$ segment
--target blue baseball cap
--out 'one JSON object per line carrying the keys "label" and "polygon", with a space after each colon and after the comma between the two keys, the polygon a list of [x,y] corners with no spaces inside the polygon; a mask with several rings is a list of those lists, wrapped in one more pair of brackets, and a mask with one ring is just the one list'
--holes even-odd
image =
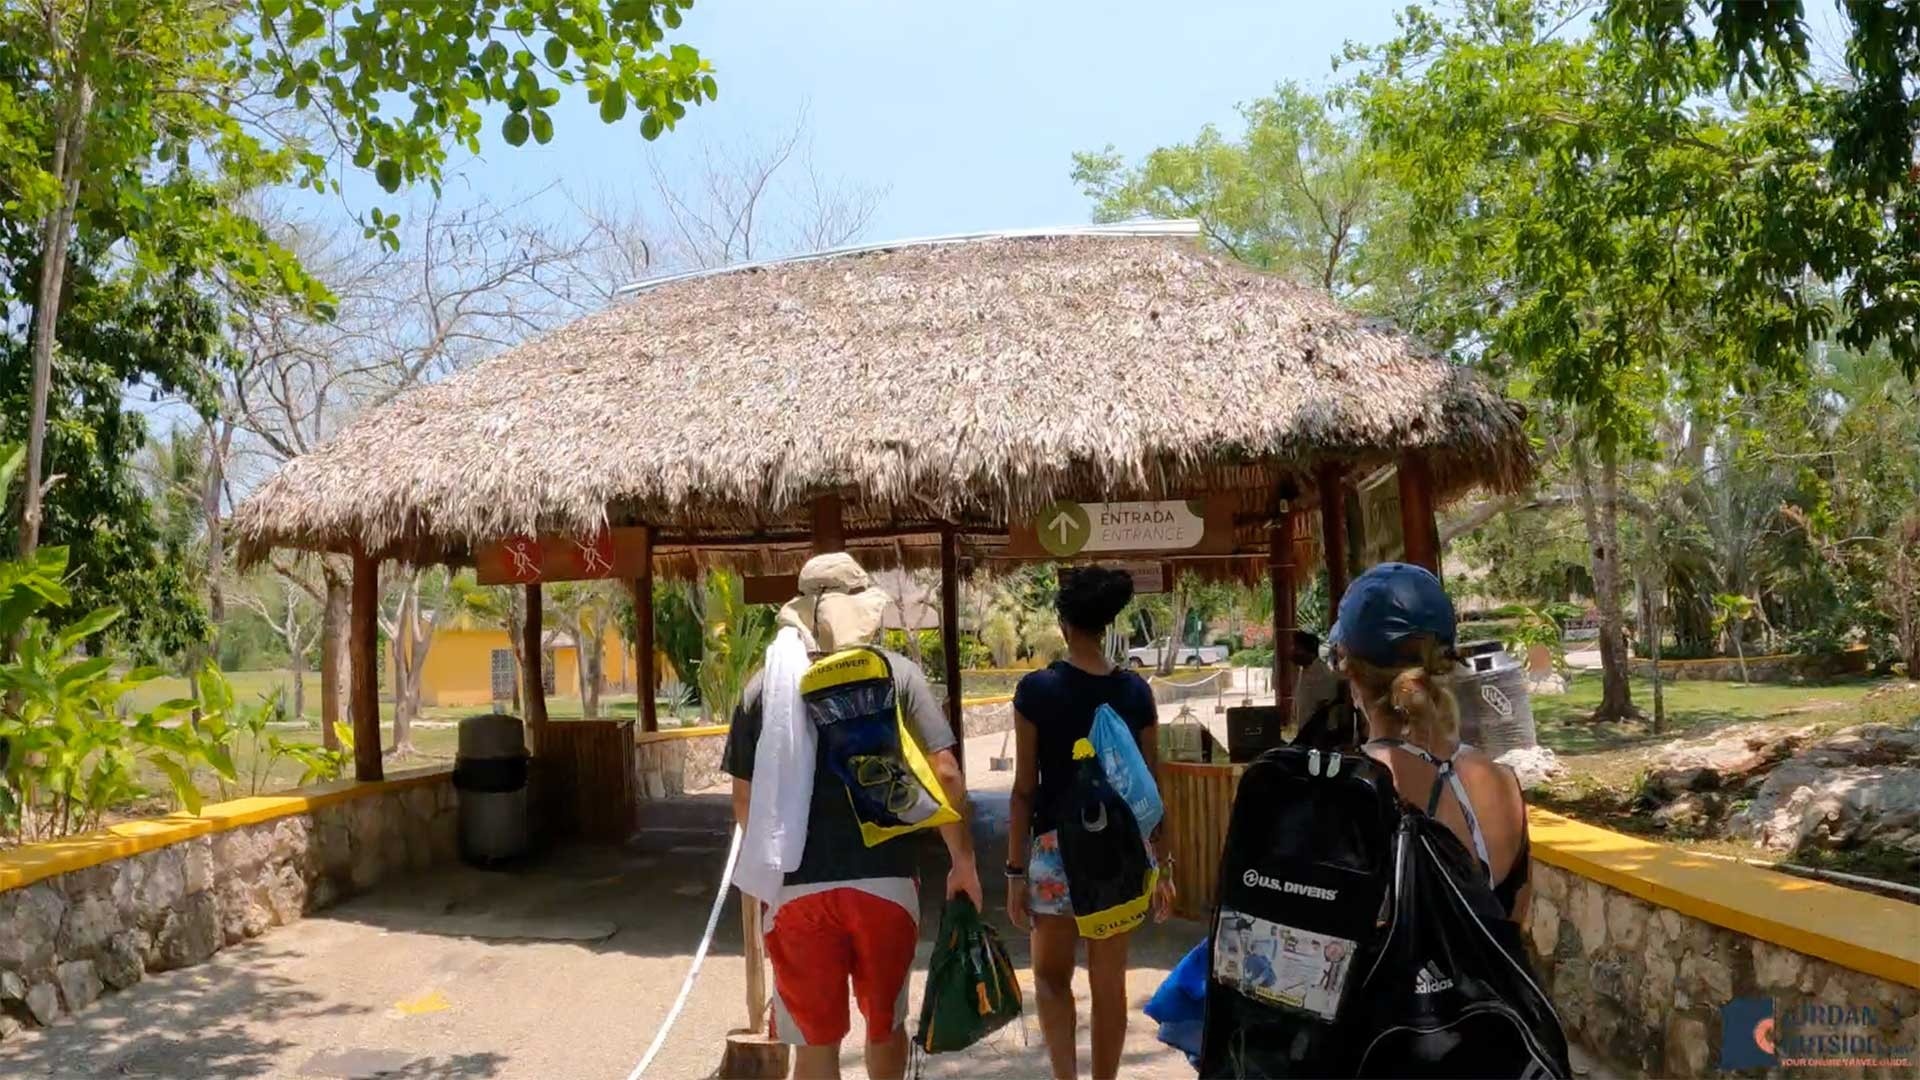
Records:
{"label": "blue baseball cap", "polygon": [[1453,648],[1456,638],[1456,610],[1438,578],[1425,568],[1409,564],[1392,562],[1375,565],[1350,583],[1339,604],[1336,622],[1329,635],[1331,642],[1349,654],[1376,665],[1388,666],[1402,659],[1402,646],[1408,639],[1424,635],[1433,637],[1444,650]]}

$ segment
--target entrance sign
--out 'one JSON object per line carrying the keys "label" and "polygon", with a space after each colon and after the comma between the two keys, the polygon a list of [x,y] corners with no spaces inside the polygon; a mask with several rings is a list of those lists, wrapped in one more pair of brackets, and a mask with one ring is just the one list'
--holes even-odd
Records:
{"label": "entrance sign", "polygon": [[1026,522],[1017,523],[1010,530],[1008,556],[1028,558],[1072,558],[1085,555],[1229,555],[1234,549],[1231,500],[1219,499],[1112,502],[1057,501]]}
{"label": "entrance sign", "polygon": [[479,548],[475,555],[476,578],[480,585],[501,585],[611,578],[630,579],[640,575],[647,548],[643,528],[610,528],[588,537],[550,535],[513,537]]}

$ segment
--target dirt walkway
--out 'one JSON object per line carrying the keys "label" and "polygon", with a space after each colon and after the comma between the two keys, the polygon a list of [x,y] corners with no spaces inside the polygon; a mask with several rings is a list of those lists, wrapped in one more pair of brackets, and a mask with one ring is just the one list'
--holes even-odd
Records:
{"label": "dirt walkway", "polygon": [[[153,977],[54,1028],[0,1043],[0,1075],[83,1077],[624,1077],[671,1005],[700,934],[724,857],[725,801],[706,796],[652,807],[651,827],[627,849],[572,849],[507,873],[454,868],[384,884],[380,890],[183,971]],[[717,1064],[726,1031],[745,1018],[738,907],[729,900],[715,948],[673,1035],[650,1077],[706,1078]],[[929,1076],[1031,1077],[1046,1072],[1036,1028],[1010,1029],[969,1054],[931,1061]],[[1173,923],[1140,936],[1131,989],[1137,1007],[1202,931],[1196,923]],[[1191,1077],[1182,1058],[1153,1041],[1150,1025],[1136,1013],[1127,1051],[1126,1076]],[[1025,941],[1000,923],[1018,965],[1025,965]],[[982,866],[997,866],[1000,847],[983,848]],[[932,853],[927,876],[944,871],[943,857]],[[858,1048],[847,1054],[849,1075],[858,1075]],[[922,921],[938,919],[931,904]]]}

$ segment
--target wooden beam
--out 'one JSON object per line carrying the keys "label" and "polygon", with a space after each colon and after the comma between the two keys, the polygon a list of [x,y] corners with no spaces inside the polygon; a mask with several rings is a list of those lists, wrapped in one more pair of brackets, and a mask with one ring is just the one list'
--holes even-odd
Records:
{"label": "wooden beam", "polygon": [[1438,533],[1431,476],[1425,456],[1410,452],[1400,459],[1397,472],[1405,561],[1428,569],[1439,576],[1440,572]]}
{"label": "wooden beam", "polygon": [[811,539],[812,549],[815,554],[840,552],[845,550],[845,537],[842,501],[838,494],[816,496],[811,507]]}
{"label": "wooden beam", "polygon": [[[1289,508],[1282,511],[1279,519],[1269,530],[1269,575],[1273,592],[1274,678],[1275,698],[1282,730],[1291,722],[1296,672],[1292,657],[1291,636],[1298,624],[1296,602],[1297,571],[1293,540],[1294,511]],[[1279,733],[1275,731],[1275,744]]]}
{"label": "wooden beam", "polygon": [[544,638],[541,585],[534,583],[525,586],[525,619],[522,636],[523,652],[521,667],[526,682],[525,691],[526,713],[524,720],[532,754],[537,757],[541,754],[543,737],[547,726],[547,715],[544,685]]}
{"label": "wooden beam", "polygon": [[955,751],[964,769],[965,737],[961,679],[959,615],[959,558],[957,533],[950,529],[943,531],[941,538],[941,580],[940,584],[942,655],[947,695],[947,717],[955,738]]}
{"label": "wooden beam", "polygon": [[1326,571],[1328,576],[1329,626],[1337,616],[1338,606],[1349,581],[1348,560],[1348,527],[1344,480],[1345,470],[1341,465],[1329,463],[1319,467],[1316,472],[1320,510],[1322,544]]}
{"label": "wooden beam", "polygon": [[364,554],[355,554],[353,561],[349,619],[350,685],[350,711],[354,734],[355,776],[362,783],[383,780],[382,748],[378,695],[378,647],[379,561]]}
{"label": "wooden beam", "polygon": [[640,573],[633,583],[636,626],[636,674],[635,679],[641,731],[646,732],[658,731],[656,688],[654,621],[653,605],[654,577],[652,553],[653,529],[644,528],[644,545]]}
{"label": "wooden beam", "polygon": [[742,927],[746,975],[745,1002],[748,1015],[748,1031],[752,1034],[759,1034],[765,1031],[769,1004],[766,980],[761,902],[742,893],[741,898]]}

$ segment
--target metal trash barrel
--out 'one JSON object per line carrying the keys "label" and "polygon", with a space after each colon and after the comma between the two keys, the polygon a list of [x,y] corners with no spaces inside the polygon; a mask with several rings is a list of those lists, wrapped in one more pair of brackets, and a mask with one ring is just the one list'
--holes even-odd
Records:
{"label": "metal trash barrel", "polygon": [[1468,644],[1461,648],[1464,671],[1455,678],[1454,689],[1461,720],[1461,739],[1495,758],[1509,750],[1537,746],[1537,735],[1531,709],[1525,666],[1496,642]]}
{"label": "metal trash barrel", "polygon": [[528,759],[522,722],[518,717],[502,714],[485,714],[462,719],[458,731],[458,748],[452,780],[458,795],[459,835],[462,853],[470,861],[485,864],[522,855],[528,849]]}

